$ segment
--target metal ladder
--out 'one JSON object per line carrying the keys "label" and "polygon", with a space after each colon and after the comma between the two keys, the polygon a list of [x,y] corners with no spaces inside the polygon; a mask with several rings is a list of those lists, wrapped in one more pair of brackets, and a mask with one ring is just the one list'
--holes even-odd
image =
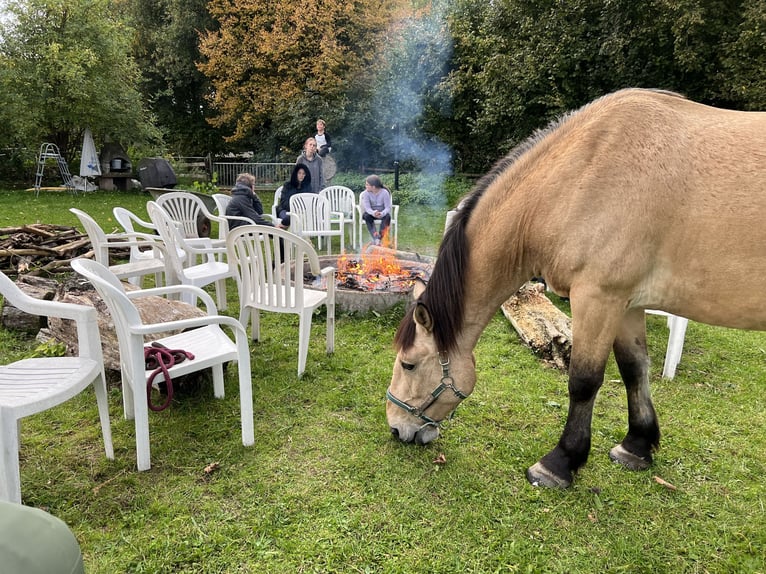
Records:
{"label": "metal ladder", "polygon": [[40,148],[38,159],[35,186],[36,197],[38,198],[46,164],[48,159],[54,159],[58,166],[64,185],[69,192],[78,195],[66,161],[60,154],[58,146],[53,143],[43,143]]}

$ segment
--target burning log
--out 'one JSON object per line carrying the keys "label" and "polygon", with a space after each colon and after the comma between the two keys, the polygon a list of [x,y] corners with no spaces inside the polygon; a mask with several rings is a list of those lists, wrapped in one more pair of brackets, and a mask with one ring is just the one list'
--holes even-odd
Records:
{"label": "burning log", "polygon": [[536,354],[562,371],[568,372],[571,350],[572,335],[570,318],[552,304],[552,302],[544,295],[544,284],[527,282],[517,292],[502,305],[502,311],[526,345],[530,347]]}

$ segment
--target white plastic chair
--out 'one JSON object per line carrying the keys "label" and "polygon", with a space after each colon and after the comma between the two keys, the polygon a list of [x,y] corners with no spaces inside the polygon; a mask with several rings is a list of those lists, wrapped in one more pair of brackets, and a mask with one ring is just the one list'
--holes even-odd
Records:
{"label": "white plastic chair", "polygon": [[[352,189],[340,185],[326,187],[320,191],[320,195],[329,200],[331,212],[342,213],[344,217],[343,222],[344,226],[349,227],[350,232],[349,236],[352,247],[356,248],[356,222],[357,218],[356,197]],[[332,222],[338,225],[337,216],[333,214]]]}
{"label": "white plastic chair", "polygon": [[[215,283],[218,307],[223,311],[226,307],[226,278],[234,277],[234,273],[225,262],[217,260],[215,256],[225,252],[225,247],[214,247],[210,239],[197,239],[194,244],[182,237],[178,228],[168,214],[156,202],[148,201],[147,210],[151,220],[156,227],[166,247],[166,275],[169,284],[179,284],[203,287],[211,283]],[[183,263],[178,255],[179,250],[185,252],[191,263],[184,267]],[[191,304],[192,296],[188,294],[181,299]],[[195,263],[200,256],[204,262]]]}
{"label": "white plastic chair", "polygon": [[669,335],[662,375],[664,378],[673,379],[682,354],[685,337],[685,333],[688,325],[688,319],[662,311],[656,310],[646,310],[646,313],[651,314],[666,316],[669,330]]}
{"label": "white plastic chair", "polygon": [[[298,377],[302,375],[305,369],[313,314],[314,310],[322,305],[327,306],[326,339],[326,350],[328,354],[334,352],[335,312],[335,269],[331,267],[320,268],[319,257],[310,242],[288,231],[271,227],[254,225],[239,227],[233,230],[227,239],[228,260],[237,273],[240,304],[239,322],[246,328],[251,321],[251,336],[253,340],[260,340],[259,311],[296,314],[300,316],[299,331]],[[315,289],[304,286],[304,272],[306,265],[312,274],[321,277],[326,286],[326,290]]]}
{"label": "white plastic chair", "polygon": [[169,215],[171,219],[179,224],[181,233],[185,239],[193,239],[205,237],[200,232],[201,222],[206,218],[211,221],[219,221],[221,218],[210,213],[201,199],[191,193],[180,191],[164,193],[158,196],[155,202]]}
{"label": "white plastic chair", "polygon": [[[389,238],[393,237],[390,242],[394,249],[398,249],[398,226],[399,204],[392,204],[391,213],[391,221],[389,229]],[[365,190],[360,196],[360,200],[356,207],[357,211],[357,229],[358,231],[357,246],[361,246],[364,244],[363,239],[364,235],[367,231],[366,224],[363,218],[363,209],[361,199],[366,192]],[[375,220],[376,229],[380,229],[380,220]]]}
{"label": "white plastic chair", "polygon": [[[340,253],[344,253],[345,249],[344,242],[344,224],[345,218],[342,212],[331,212],[330,203],[326,198],[318,194],[310,193],[300,193],[290,197],[291,231],[304,238],[316,238],[320,249],[321,249],[323,239],[327,239],[327,255],[331,254],[332,237],[340,237]],[[295,224],[292,219],[293,213],[299,217],[299,225]],[[337,224],[337,228],[333,229],[333,223]]]}
{"label": "white plastic chair", "polygon": [[[233,318],[219,315],[211,297],[201,289],[192,286],[180,285],[126,292],[117,277],[97,262],[85,259],[75,259],[71,264],[74,270],[88,279],[104,301],[112,317],[119,345],[125,419],[135,419],[135,427],[138,471],[150,469],[149,413],[146,384],[151,371],[145,368],[144,350],[145,338],[161,332],[184,330],[181,333],[155,340],[169,349],[180,349],[192,353],[194,358],[176,364],[167,371],[172,378],[212,367],[214,395],[217,399],[224,397],[224,382],[223,365],[230,361],[237,361],[240,399],[242,443],[246,446],[254,445],[254,430],[250,359],[247,335],[240,323]],[[144,324],[137,309],[132,301],[137,298],[156,295],[166,295],[180,291],[199,299],[206,305],[207,316],[153,324]],[[236,338],[234,343],[221,328],[229,328]],[[165,379],[161,372],[154,380],[159,383]]]}
{"label": "white plastic chair", "polygon": [[272,205],[271,209],[272,219],[275,224],[275,226],[279,219],[278,212],[278,207],[281,200],[281,196],[283,188],[283,186],[279,186],[275,191]]}
{"label": "white plastic chair", "polygon": [[114,458],[102,353],[96,310],[91,307],[60,302],[38,300],[24,293],[4,274],[0,271],[0,292],[7,302],[24,312],[36,315],[75,320],[77,328],[78,357],[49,357],[25,359],[0,367],[0,479],[0,499],[21,504],[19,457],[19,435],[21,418],[49,409],[70,399],[92,385],[95,392],[106,456],[110,459]]}
{"label": "white plastic chair", "polygon": [[[106,234],[95,220],[85,212],[75,208],[69,208],[70,212],[76,215],[86,232],[93,248],[95,259],[108,268],[119,278],[129,280],[132,284],[140,285],[142,276],[154,274],[156,278],[165,272],[165,264],[162,254],[165,246],[155,237],[141,233]],[[131,249],[131,260],[127,263],[109,265],[109,249]],[[132,256],[132,248],[138,250],[142,247],[146,248],[146,252],[152,256],[142,256],[135,261]]]}

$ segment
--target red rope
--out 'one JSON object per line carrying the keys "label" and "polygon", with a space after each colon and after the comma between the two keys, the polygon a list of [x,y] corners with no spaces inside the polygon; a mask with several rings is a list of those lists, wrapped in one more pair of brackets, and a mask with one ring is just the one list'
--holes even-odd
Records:
{"label": "red rope", "polygon": [[[187,359],[194,360],[194,355],[189,352],[181,350],[174,350],[168,349],[159,343],[154,342],[149,346],[144,348],[144,353],[146,369],[154,369],[147,381],[146,388],[148,405],[151,410],[157,412],[166,409],[171,403],[173,396],[173,389],[172,380],[169,374],[168,369],[173,367],[175,364],[180,363]],[[167,395],[165,401],[160,405],[152,404],[151,395],[153,382],[158,373],[162,373],[167,387]]]}

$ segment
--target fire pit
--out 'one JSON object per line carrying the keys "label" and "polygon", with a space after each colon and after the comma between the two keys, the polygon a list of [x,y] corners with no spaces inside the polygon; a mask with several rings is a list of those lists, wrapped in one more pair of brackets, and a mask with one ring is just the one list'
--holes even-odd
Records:
{"label": "fire pit", "polygon": [[[354,312],[385,311],[396,304],[409,298],[416,279],[428,280],[434,260],[417,254],[391,250],[381,247],[370,247],[364,254],[346,254],[338,256],[320,256],[320,267],[332,266],[336,268],[336,305],[345,312]],[[313,287],[319,287],[322,280],[317,278],[306,282]]]}

